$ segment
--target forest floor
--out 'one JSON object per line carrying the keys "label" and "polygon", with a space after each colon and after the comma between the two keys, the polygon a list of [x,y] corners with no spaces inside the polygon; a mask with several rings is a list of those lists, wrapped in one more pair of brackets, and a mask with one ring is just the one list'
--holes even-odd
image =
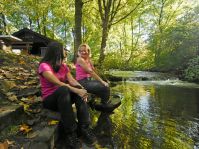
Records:
{"label": "forest floor", "polygon": [[[39,79],[37,73],[39,62],[41,58],[36,56],[28,55],[18,55],[0,50],[0,149],[17,149],[22,148],[26,149],[33,148],[43,149],[52,148],[56,148],[55,146],[58,134],[58,122],[60,118],[59,114],[42,108],[41,100],[40,91]],[[94,146],[90,147],[86,146],[83,142],[82,147],[84,149],[102,148],[102,146],[98,144]]]}

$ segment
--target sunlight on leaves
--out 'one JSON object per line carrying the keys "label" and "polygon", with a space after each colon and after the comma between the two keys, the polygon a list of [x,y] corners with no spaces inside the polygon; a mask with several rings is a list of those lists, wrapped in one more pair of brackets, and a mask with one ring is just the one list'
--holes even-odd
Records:
{"label": "sunlight on leaves", "polygon": [[2,143],[0,143],[0,149],[8,149],[9,145],[7,140]]}
{"label": "sunlight on leaves", "polygon": [[37,131],[28,133],[27,134],[26,138],[31,139],[37,137],[39,133],[40,132]]}
{"label": "sunlight on leaves", "polygon": [[48,123],[48,125],[55,125],[59,123],[59,121],[55,120],[50,120]]}
{"label": "sunlight on leaves", "polygon": [[20,125],[20,129],[19,127],[20,132],[22,132],[26,134],[27,133],[31,131],[33,129],[31,127],[25,124]]}

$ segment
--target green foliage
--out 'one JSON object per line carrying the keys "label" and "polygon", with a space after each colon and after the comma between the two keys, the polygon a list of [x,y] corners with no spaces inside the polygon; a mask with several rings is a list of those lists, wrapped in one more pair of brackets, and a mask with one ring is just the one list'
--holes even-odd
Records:
{"label": "green foliage", "polygon": [[111,69],[122,69],[122,65],[123,65],[121,57],[119,54],[112,52],[114,53],[111,53],[107,54],[106,58],[103,64],[105,69],[108,69],[106,70]]}
{"label": "green foliage", "polygon": [[121,56],[121,53],[115,52],[111,52],[106,55],[106,58],[103,64],[105,70],[113,69],[126,70],[132,70],[130,71],[137,70],[146,70],[153,67],[153,56],[148,53],[146,55],[142,55],[138,58],[132,60],[128,62],[127,61],[124,57]]}
{"label": "green foliage", "polygon": [[174,70],[179,69],[179,68],[187,63],[189,59],[194,57],[198,49],[199,28],[198,26],[193,25],[191,26],[183,25],[182,26],[180,22],[178,25],[170,27],[165,30],[165,32],[160,35],[155,35],[153,36],[153,40],[150,48],[153,49],[157,48],[156,46],[158,43],[160,38],[161,40],[161,44],[159,56],[156,61],[156,67],[161,70]]}
{"label": "green foliage", "polygon": [[[104,64],[97,64],[99,58],[102,41],[102,22],[97,1],[83,1],[84,3],[82,13],[82,39],[84,43],[88,43],[92,51],[92,60],[98,65],[102,65],[106,69],[137,70],[149,69],[155,67],[161,70],[174,70],[179,68],[182,64],[186,64],[189,59],[195,56],[197,48],[199,35],[198,18],[199,7],[196,2],[191,2],[188,4],[184,1],[179,0],[171,1],[173,0],[161,1],[156,0],[154,1],[149,0],[141,4],[137,10],[132,13],[126,18],[115,24],[114,23],[121,19],[124,15],[131,11],[139,1],[135,0],[130,1],[122,1],[120,7],[118,4],[118,10],[113,13],[112,23],[108,35],[106,46],[104,52],[106,56]],[[6,33],[10,34],[25,27],[59,41],[68,46],[72,52],[74,50],[74,31],[75,21],[74,17],[75,9],[75,1],[63,0],[13,0],[11,4],[9,0],[3,0],[0,4],[1,13],[0,18],[0,33]],[[114,1],[112,9],[115,8],[118,1]],[[72,61],[72,53],[67,60]]]}
{"label": "green foliage", "polygon": [[199,56],[198,56],[194,58],[189,61],[188,66],[185,70],[184,73],[185,80],[186,78],[188,81],[192,81],[199,82]]}

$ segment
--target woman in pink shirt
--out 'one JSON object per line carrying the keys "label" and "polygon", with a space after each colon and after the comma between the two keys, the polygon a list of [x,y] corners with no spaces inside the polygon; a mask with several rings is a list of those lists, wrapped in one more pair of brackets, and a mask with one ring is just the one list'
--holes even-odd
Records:
{"label": "woman in pink shirt", "polygon": [[[43,101],[42,101],[44,108],[52,110],[57,111],[61,114],[61,118],[59,126],[63,126],[66,137],[67,144],[69,148],[81,148],[81,144],[78,138],[76,133],[78,128],[84,142],[92,145],[96,140],[96,138],[89,127],[90,123],[90,116],[88,110],[87,103],[87,96],[88,96],[87,92],[72,76],[69,69],[65,63],[63,63],[64,57],[64,53],[63,46],[56,42],[51,42],[48,46],[48,48],[44,57],[41,61],[38,69],[41,86],[42,96]],[[72,106],[74,102],[77,110],[78,127],[76,121]]]}
{"label": "woman in pink shirt", "polygon": [[[109,100],[110,92],[109,84],[100,78],[98,74],[95,71],[95,69],[91,62],[90,58],[91,52],[90,47],[86,44],[81,44],[78,49],[78,56],[76,62],[76,79],[88,92],[96,95],[101,98],[101,103],[103,104],[107,104]],[[95,79],[90,79],[93,78]]]}

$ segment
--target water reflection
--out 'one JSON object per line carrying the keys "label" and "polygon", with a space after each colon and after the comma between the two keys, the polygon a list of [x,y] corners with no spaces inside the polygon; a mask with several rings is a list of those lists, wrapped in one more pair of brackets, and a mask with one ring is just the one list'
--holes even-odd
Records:
{"label": "water reflection", "polygon": [[109,113],[101,112],[101,113],[98,119],[96,127],[94,128],[96,136],[97,136],[99,144],[103,147],[110,148],[114,148],[114,145],[112,137],[113,124],[111,119],[110,116],[110,115],[114,113]]}
{"label": "water reflection", "polygon": [[[100,115],[98,122],[96,120],[97,126],[103,126],[104,123],[109,124],[110,128],[106,126],[103,128],[111,130],[103,130],[110,139],[109,144],[111,148],[123,148],[148,149],[152,148],[165,149],[171,148],[172,149],[190,149],[199,147],[199,138],[198,134],[199,122],[199,88],[190,88],[165,85],[149,84],[144,84],[132,83],[125,82],[127,83],[121,83],[116,86],[112,88],[113,91],[122,92],[125,98],[123,99],[122,104],[118,109],[116,109],[114,114],[108,116],[106,120],[107,114],[106,116]],[[99,138],[104,138],[104,135]],[[102,129],[98,127],[97,129]]]}

